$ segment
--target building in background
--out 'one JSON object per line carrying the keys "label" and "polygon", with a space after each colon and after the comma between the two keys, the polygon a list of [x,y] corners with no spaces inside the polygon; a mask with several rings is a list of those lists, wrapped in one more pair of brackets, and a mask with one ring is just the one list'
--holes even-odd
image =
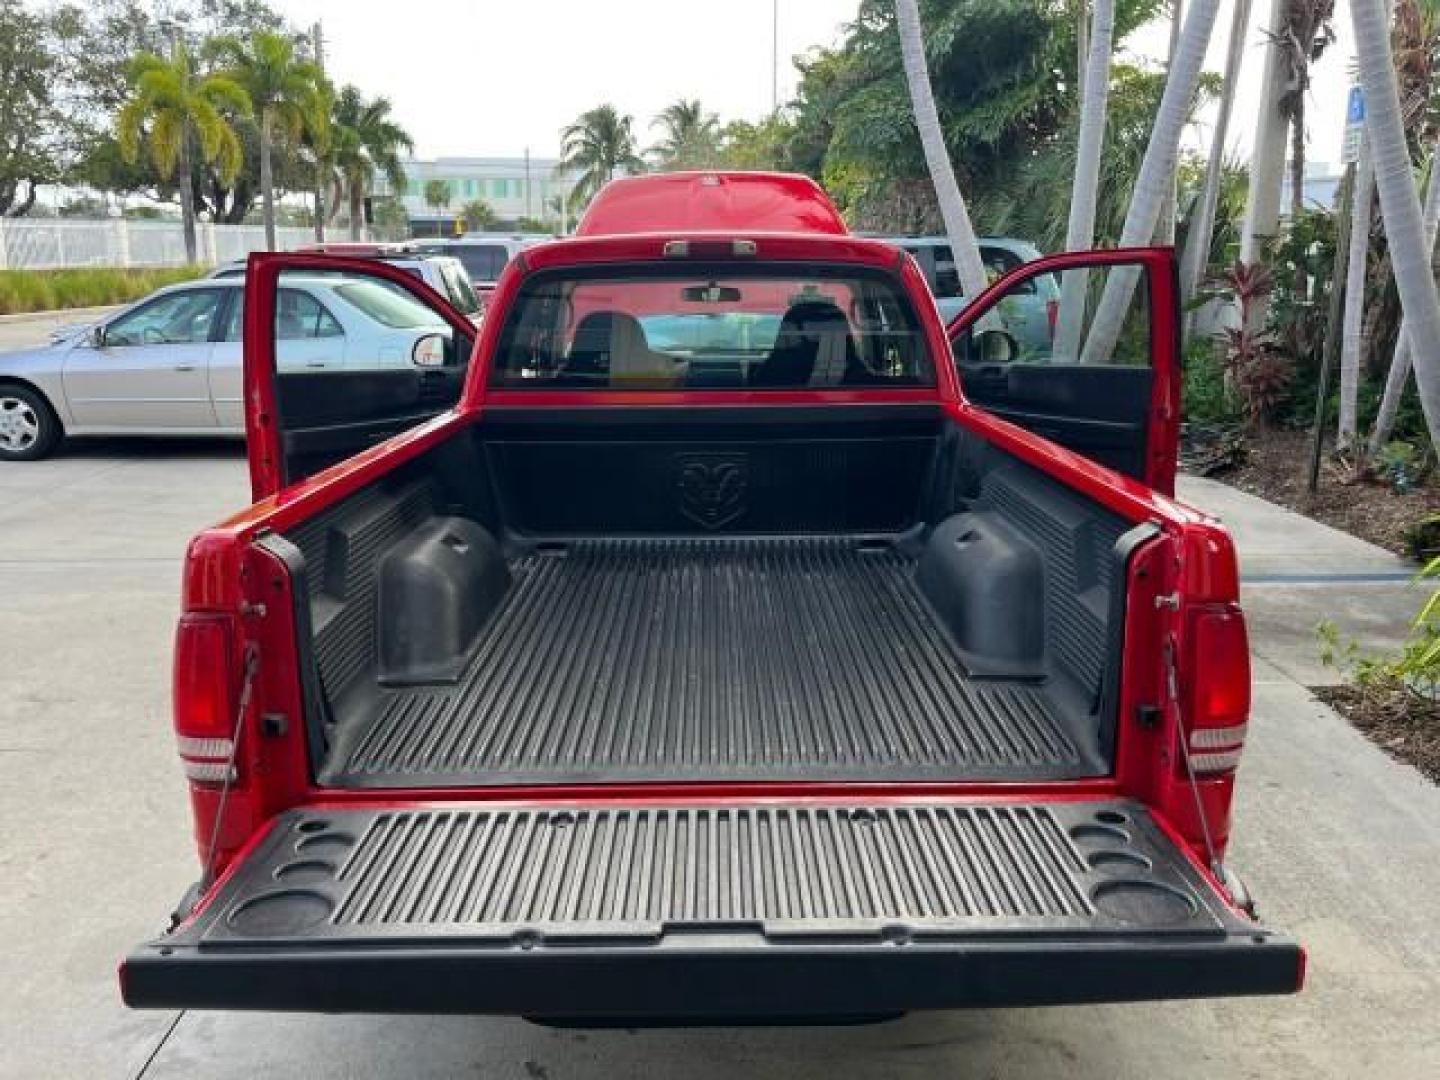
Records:
{"label": "building in background", "polygon": [[[513,230],[521,219],[545,222],[552,232],[573,224],[573,220],[562,223],[558,200],[569,196],[574,183],[568,178],[556,176],[556,159],[539,157],[445,157],[433,159],[407,159],[402,162],[407,180],[402,192],[393,192],[382,174],[377,176],[373,188],[375,198],[398,196],[409,217],[413,236],[453,235],[467,203],[482,199],[494,212],[497,220],[494,229]],[[425,202],[426,186],[435,179],[447,184],[450,202],[440,211]]]}

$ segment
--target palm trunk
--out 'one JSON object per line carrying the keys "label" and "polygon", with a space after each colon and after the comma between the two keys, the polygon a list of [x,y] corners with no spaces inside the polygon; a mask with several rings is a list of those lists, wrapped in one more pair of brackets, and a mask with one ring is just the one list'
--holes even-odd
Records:
{"label": "palm trunk", "polygon": [[350,218],[350,240],[359,241],[363,239],[362,231],[363,225],[363,198],[361,184],[352,176],[348,181],[349,212]]}
{"label": "palm trunk", "polygon": [[1251,0],[1236,0],[1227,53],[1223,87],[1200,203],[1191,220],[1181,273],[1181,299],[1184,310],[1184,338],[1188,340],[1194,313],[1188,309],[1195,296],[1208,265],[1223,174],[1228,132],[1244,50],[1245,38],[1251,7]]}
{"label": "palm trunk", "polygon": [[1400,109],[1398,82],[1392,52],[1384,0],[1351,0],[1360,79],[1367,107],[1366,127],[1391,257],[1413,356],[1419,395],[1432,443],[1440,444],[1440,341],[1440,297],[1434,277]]}
{"label": "palm trunk", "polygon": [[262,110],[261,119],[260,146],[260,178],[261,182],[263,215],[266,249],[272,251],[277,249],[276,227],[273,182],[273,169],[271,140],[272,128],[272,115],[268,109]]}
{"label": "palm trunk", "polygon": [[178,168],[178,185],[182,219],[182,226],[187,264],[195,266],[198,262],[198,248],[190,140],[191,136],[189,125],[185,124],[181,133]]}
{"label": "palm trunk", "polygon": [[1086,87],[1087,71],[1090,49],[1090,36],[1088,0],[1072,0],[1076,19],[1076,61],[1077,65],[1076,94],[1077,105],[1083,105]]}
{"label": "palm trunk", "polygon": [[[1191,108],[1219,6],[1219,0],[1192,0],[1171,68],[1123,227],[1119,247],[1145,245],[1155,233],[1156,222],[1168,190],[1173,190],[1179,142]],[[1087,363],[1108,363],[1117,342],[1138,281],[1136,269],[1116,267],[1109,273],[1081,359]]]}
{"label": "palm trunk", "polygon": [[[1409,335],[1406,320],[1402,318],[1395,349],[1388,372],[1383,395],[1368,445],[1368,456],[1373,460],[1390,439],[1400,403],[1413,366]],[[1423,216],[1427,250],[1433,254],[1437,236],[1440,232],[1440,175],[1436,174],[1440,166],[1440,143],[1432,154]]]}
{"label": "palm trunk", "polygon": [[[1159,222],[1155,237],[1155,243],[1165,246],[1173,246],[1175,242],[1176,228],[1176,215],[1178,197],[1176,187],[1178,175],[1172,174],[1170,186],[1160,213]],[[1171,0],[1171,27],[1167,65],[1167,81],[1172,70],[1181,35],[1183,18],[1183,0]]]}
{"label": "palm trunk", "polygon": [[1339,415],[1336,450],[1348,451],[1355,441],[1357,424],[1357,404],[1360,364],[1364,341],[1363,323],[1374,184],[1373,164],[1367,140],[1361,148],[1352,200],[1341,346],[1339,382]]}
{"label": "palm trunk", "polygon": [[[1285,15],[1287,0],[1271,0],[1271,11],[1266,38],[1261,100],[1259,104],[1251,160],[1246,212],[1242,229],[1239,261],[1249,266],[1263,260],[1267,246],[1278,233],[1280,200],[1289,128],[1288,119],[1278,106],[1288,84],[1287,65],[1282,44],[1286,23]],[[1268,298],[1260,298],[1250,306],[1248,330],[1257,331],[1268,319]]]}
{"label": "palm trunk", "polygon": [[[1096,0],[1091,36],[1090,53],[1086,60],[1084,84],[1088,88],[1083,99],[1077,143],[1076,167],[1066,239],[1066,249],[1070,251],[1084,250],[1093,246],[1101,151],[1103,147],[1108,103],[1109,75],[1113,44],[1114,0]],[[1057,357],[1072,359],[1079,356],[1088,286],[1088,272],[1080,268],[1064,273],[1054,352]]]}
{"label": "palm trunk", "polygon": [[317,243],[325,243],[325,224],[326,220],[324,191],[326,184],[326,164],[322,161],[316,161],[316,177],[314,195],[314,238]]}
{"label": "palm trunk", "polygon": [[932,91],[924,47],[918,0],[897,0],[896,11],[903,63],[916,124],[964,295],[974,298],[988,286],[988,279],[972,223],[945,144]]}

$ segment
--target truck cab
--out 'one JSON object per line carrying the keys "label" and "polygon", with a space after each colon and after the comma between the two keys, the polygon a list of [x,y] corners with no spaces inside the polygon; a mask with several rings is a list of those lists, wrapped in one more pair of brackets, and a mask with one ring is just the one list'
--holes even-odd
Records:
{"label": "truck cab", "polygon": [[[852,236],[823,192],[804,176],[702,172],[616,180],[596,198],[575,237],[526,249],[508,265],[479,329],[422,284],[381,263],[311,254],[256,254],[248,267],[245,349],[253,505],[197,537],[189,549],[175,660],[175,732],[194,811],[200,876],[166,932],[137,947],[121,965],[123,996],[134,1007],[511,1014],[574,1024],[824,1022],[926,1009],[1287,993],[1300,988],[1305,956],[1295,941],[1256,922],[1224,852],[1249,709],[1249,663],[1233,545],[1219,524],[1173,500],[1178,400],[1174,259],[1163,249],[1065,254],[1016,268],[946,326],[915,259],[888,243]],[[431,305],[454,329],[444,361],[425,370],[331,374],[275,369],[275,295],[285,278],[317,270],[385,280]],[[1103,357],[1015,355],[1004,348],[1004,304],[1038,274],[1084,274],[1092,308],[1112,288],[1125,315]]]}

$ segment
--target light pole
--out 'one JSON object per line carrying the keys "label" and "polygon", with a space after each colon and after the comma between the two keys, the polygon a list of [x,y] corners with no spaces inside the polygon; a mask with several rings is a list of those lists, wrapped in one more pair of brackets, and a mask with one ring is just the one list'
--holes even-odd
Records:
{"label": "light pole", "polygon": [[779,0],[772,0],[772,114],[778,111],[778,77],[779,55],[778,35],[779,17]]}

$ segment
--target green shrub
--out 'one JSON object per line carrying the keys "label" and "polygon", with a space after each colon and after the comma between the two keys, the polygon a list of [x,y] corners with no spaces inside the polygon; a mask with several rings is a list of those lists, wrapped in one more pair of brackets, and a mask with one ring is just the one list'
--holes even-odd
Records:
{"label": "green shrub", "polygon": [[1187,347],[1183,361],[1182,386],[1182,418],[1189,423],[1224,425],[1238,424],[1242,416],[1241,406],[1234,394],[1227,390],[1224,363],[1213,343],[1206,341],[1195,341]]}
{"label": "green shrub", "polygon": [[200,276],[205,270],[201,266],[147,269],[85,268],[50,270],[0,270],[0,314],[6,314],[119,304],[140,298],[160,287]]}

